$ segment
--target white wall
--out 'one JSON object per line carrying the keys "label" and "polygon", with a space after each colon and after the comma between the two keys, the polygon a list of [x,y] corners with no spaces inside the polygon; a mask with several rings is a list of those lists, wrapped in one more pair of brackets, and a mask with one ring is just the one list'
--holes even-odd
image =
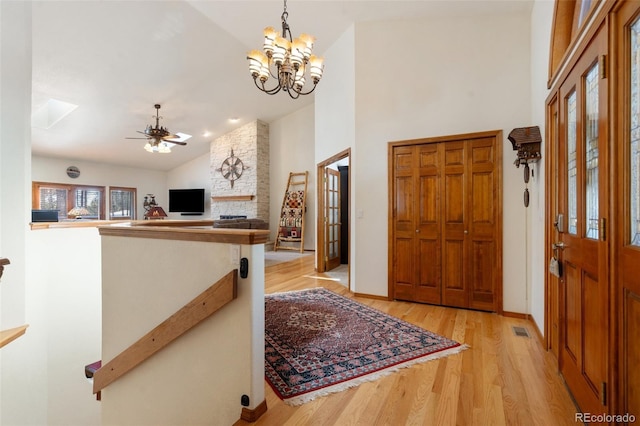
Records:
{"label": "white wall", "polygon": [[[353,184],[353,171],[359,167],[368,167],[365,163],[359,162],[358,154],[355,149],[356,117],[355,90],[356,84],[355,51],[355,28],[352,24],[338,39],[325,54],[325,62],[328,64],[315,96],[315,163],[320,163],[347,149],[351,149],[351,155],[349,163],[349,172],[351,181]],[[355,211],[358,207],[355,201],[355,187],[352,185],[350,194],[349,241],[349,262],[351,289],[355,291],[362,291],[352,285],[356,280],[353,262],[355,249]]]}
{"label": "white wall", "polygon": [[100,238],[97,228],[66,228],[28,231],[27,277],[30,308],[34,311],[29,320],[30,327],[22,338],[36,343],[42,356],[41,364],[23,367],[35,370],[47,386],[41,390],[30,386],[30,397],[25,399],[21,418],[24,422],[30,406],[36,401],[42,400],[46,405],[46,420],[31,422],[24,424],[70,425],[100,425],[100,404],[92,393],[92,387],[84,375],[84,366],[101,359],[101,287]]}
{"label": "white wall", "polygon": [[[330,53],[338,51],[340,42],[347,52],[353,44],[355,57],[355,144],[352,175],[354,225],[352,230],[355,241],[355,271],[352,287],[356,292],[387,296],[387,143],[391,141],[489,130],[502,129],[505,137],[503,146],[504,186],[504,307],[506,311],[527,312],[525,264],[525,211],[522,201],[522,170],[514,169],[510,143],[505,138],[512,128],[530,125],[530,24],[528,15],[516,15],[431,19],[363,23],[355,25],[354,42],[351,37],[344,37],[333,46]],[[325,112],[349,102],[348,84],[326,85],[316,97],[316,128],[325,130],[332,127],[336,113],[325,116]],[[316,131],[316,146],[324,146],[334,143],[330,135]],[[381,60],[381,52],[390,52],[388,60]],[[327,54],[328,64],[332,57]]]}
{"label": "white wall", "polygon": [[[529,300],[530,312],[540,332],[545,334],[545,292],[544,283],[547,261],[544,257],[545,176],[545,157],[538,164],[533,167],[535,174],[531,179],[529,185],[531,200],[527,213],[528,246],[527,251],[528,263],[527,267],[530,296]],[[554,2],[550,0],[537,0],[534,4],[531,19],[531,102],[532,108],[531,125],[539,125],[543,139],[543,153],[545,142],[545,101],[549,91],[545,88],[548,77],[548,69],[550,38],[553,19]]]}
{"label": "white wall", "polygon": [[[32,180],[57,183],[108,186],[116,186],[133,187],[137,189],[137,219],[143,219],[144,213],[143,204],[145,194],[154,194],[159,205],[168,211],[167,173],[162,171],[126,167],[68,159],[45,157],[34,155],[32,159]],[[67,176],[66,169],[70,166],[77,166],[80,170],[80,177],[73,179]],[[31,191],[29,188],[29,200]],[[107,194],[107,203],[109,202]]]}
{"label": "white wall", "polygon": [[[26,239],[29,219],[31,178],[30,141],[32,21],[31,16],[32,5],[28,2],[11,2],[1,1],[0,7],[0,257],[10,258],[11,264],[6,267],[0,286],[0,329],[12,328],[28,323],[34,323],[39,319],[41,306],[30,291],[30,284],[26,281],[27,265],[27,246]],[[29,328],[25,335],[0,350],[0,424],[7,425],[36,424],[46,424],[47,388],[46,366],[47,354],[43,349],[44,342],[35,338],[35,332]]]}
{"label": "white wall", "polygon": [[[307,210],[305,218],[305,235],[304,250],[315,250],[316,236],[316,167],[313,154],[315,141],[314,134],[314,106],[310,105],[282,118],[269,123],[270,155],[270,223],[271,241],[275,241],[283,199],[287,186],[288,177],[290,172],[309,172],[307,203]],[[320,84],[325,84],[322,80]]]}
{"label": "white wall", "polygon": [[[203,215],[199,216],[181,216],[180,213],[172,213],[168,212],[168,208],[164,208],[170,219],[188,220],[211,219],[211,189],[210,154],[206,153],[199,157],[169,171],[167,175],[167,188],[171,189],[192,188],[205,188],[205,211]],[[165,202],[164,206],[168,206],[168,202]]]}

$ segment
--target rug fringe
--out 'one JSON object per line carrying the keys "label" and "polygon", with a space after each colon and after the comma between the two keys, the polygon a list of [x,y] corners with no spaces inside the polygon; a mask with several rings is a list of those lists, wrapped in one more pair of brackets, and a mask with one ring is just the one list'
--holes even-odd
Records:
{"label": "rug fringe", "polygon": [[283,399],[286,404],[292,406],[298,406],[311,401],[319,397],[326,396],[330,394],[340,392],[360,385],[364,383],[374,381],[398,371],[398,370],[422,363],[442,358],[459,353],[471,347],[465,343],[461,345],[407,361],[360,377],[330,386],[294,397]]}

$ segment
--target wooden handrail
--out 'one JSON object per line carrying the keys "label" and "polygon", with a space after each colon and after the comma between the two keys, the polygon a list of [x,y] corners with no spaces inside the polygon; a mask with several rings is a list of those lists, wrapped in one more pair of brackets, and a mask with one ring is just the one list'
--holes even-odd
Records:
{"label": "wooden handrail", "polygon": [[3,272],[5,264],[6,265],[10,264],[10,263],[9,259],[5,258],[0,258],[0,277],[1,279]]}
{"label": "wooden handrail", "polygon": [[[10,329],[0,331],[0,349],[6,345],[24,334],[25,334],[28,325],[21,326]],[[4,270],[4,266],[10,264],[9,258],[0,258],[0,276],[1,278]]]}
{"label": "wooden handrail", "polygon": [[173,341],[237,297],[237,288],[238,270],[233,270],[199,295],[152,330],[95,372],[93,379],[93,394],[98,393],[107,386],[140,364]]}
{"label": "wooden handrail", "polygon": [[0,349],[6,345],[24,334],[25,334],[28,325],[25,325],[14,328],[0,331]]}

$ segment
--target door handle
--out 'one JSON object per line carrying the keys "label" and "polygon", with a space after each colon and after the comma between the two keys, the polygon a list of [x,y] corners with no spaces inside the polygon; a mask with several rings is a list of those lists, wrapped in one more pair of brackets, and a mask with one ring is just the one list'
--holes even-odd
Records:
{"label": "door handle", "polygon": [[560,241],[561,242],[553,243],[552,246],[554,250],[558,250],[557,249],[563,250],[567,247],[569,247],[564,244],[564,242]]}

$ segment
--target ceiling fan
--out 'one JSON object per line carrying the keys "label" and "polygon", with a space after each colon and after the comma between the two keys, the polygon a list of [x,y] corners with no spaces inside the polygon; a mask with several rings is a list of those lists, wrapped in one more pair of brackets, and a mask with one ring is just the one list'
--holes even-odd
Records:
{"label": "ceiling fan", "polygon": [[167,153],[171,152],[171,144],[179,145],[183,146],[187,145],[186,142],[180,141],[181,136],[177,134],[173,134],[165,127],[159,125],[159,119],[161,118],[159,115],[160,104],[155,104],[156,114],[154,117],[156,121],[155,126],[149,125],[146,127],[144,131],[136,131],[146,136],[144,137],[128,137],[125,139],[146,139],[147,143],[144,148],[150,152],[154,152]]}

